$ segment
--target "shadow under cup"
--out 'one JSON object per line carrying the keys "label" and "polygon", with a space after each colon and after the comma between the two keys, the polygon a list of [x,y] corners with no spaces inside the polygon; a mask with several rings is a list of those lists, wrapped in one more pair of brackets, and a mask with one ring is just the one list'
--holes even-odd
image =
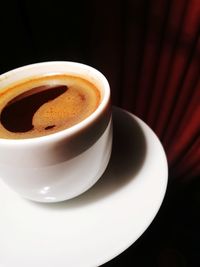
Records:
{"label": "shadow under cup", "polygon": [[79,76],[92,82],[99,89],[101,96],[101,101],[97,109],[88,117],[79,123],[69,128],[56,133],[40,137],[16,140],[12,139],[0,139],[0,174],[2,179],[14,190],[24,197],[33,200],[41,202],[56,202],[66,200],[74,197],[82,193],[88,189],[99,179],[106,168],[110,157],[112,145],[112,125],[110,101],[110,90],[109,85],[106,79],[100,72],[93,68],[79,63],[69,62],[46,62],[26,66],[9,72],[0,76],[0,92],[12,83],[33,77],[41,76],[50,73],[59,73]]}

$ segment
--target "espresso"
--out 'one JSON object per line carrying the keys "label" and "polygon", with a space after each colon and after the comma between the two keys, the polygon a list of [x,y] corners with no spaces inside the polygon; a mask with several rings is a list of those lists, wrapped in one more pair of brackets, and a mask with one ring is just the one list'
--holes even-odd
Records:
{"label": "espresso", "polygon": [[100,102],[100,93],[96,86],[83,78],[67,75],[58,74],[56,75],[51,75],[24,81],[22,81],[7,88],[0,89],[0,138],[13,139],[18,139],[31,138],[48,135],[68,128],[82,121],[94,112],[97,108]]}

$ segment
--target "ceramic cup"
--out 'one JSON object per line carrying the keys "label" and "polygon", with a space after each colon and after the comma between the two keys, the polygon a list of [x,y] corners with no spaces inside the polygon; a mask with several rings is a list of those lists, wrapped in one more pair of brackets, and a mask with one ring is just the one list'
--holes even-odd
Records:
{"label": "ceramic cup", "polygon": [[40,137],[25,139],[4,139],[0,138],[0,176],[3,181],[22,196],[28,199],[41,202],[54,202],[63,201],[79,195],[94,185],[101,176],[105,170],[110,158],[112,143],[112,123],[110,101],[110,90],[109,85],[106,79],[100,72],[93,68],[83,64],[72,62],[44,62],[25,66],[8,72],[0,76],[0,93],[6,88],[15,83],[24,80],[35,77],[39,77],[46,74],[68,74],[82,77],[95,84],[99,90],[101,95],[101,101],[97,109],[88,117],[74,126],[56,133]]}

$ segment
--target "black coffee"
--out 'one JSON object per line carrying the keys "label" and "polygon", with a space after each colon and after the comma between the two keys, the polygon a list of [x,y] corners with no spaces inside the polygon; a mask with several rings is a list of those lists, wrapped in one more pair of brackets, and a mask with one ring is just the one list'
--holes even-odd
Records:
{"label": "black coffee", "polygon": [[100,94],[98,89],[88,81],[81,78],[65,75],[53,75],[30,80],[25,82],[22,82],[12,87],[7,88],[0,93],[0,138],[9,138],[13,139],[28,138],[47,135],[70,127],[88,117],[98,107],[100,100]]}

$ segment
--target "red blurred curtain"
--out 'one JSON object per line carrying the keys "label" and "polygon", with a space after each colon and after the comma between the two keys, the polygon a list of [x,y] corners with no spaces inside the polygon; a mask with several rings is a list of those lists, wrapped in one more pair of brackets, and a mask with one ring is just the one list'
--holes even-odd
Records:
{"label": "red blurred curtain", "polygon": [[174,1],[164,0],[142,1],[143,0],[111,1],[102,0],[93,7],[94,18],[91,42],[92,63],[99,67],[108,78],[111,84],[113,103],[127,109],[141,118],[154,130],[161,140],[167,153],[170,169],[170,179],[187,182],[200,175],[200,140],[199,136],[200,130],[200,0],[178,0]]}

